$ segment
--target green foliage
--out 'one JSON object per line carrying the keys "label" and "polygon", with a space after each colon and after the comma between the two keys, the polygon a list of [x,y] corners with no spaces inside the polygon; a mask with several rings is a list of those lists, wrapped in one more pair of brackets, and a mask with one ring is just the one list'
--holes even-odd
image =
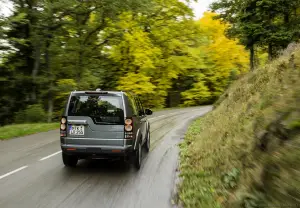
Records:
{"label": "green foliage", "polygon": [[61,80],[57,80],[56,83],[57,84],[56,91],[57,93],[55,98],[58,99],[64,99],[71,93],[69,92],[75,90],[77,85],[75,81],[76,80],[70,79],[59,79]]}
{"label": "green foliage", "polygon": [[187,132],[184,142],[180,144],[180,156],[181,160],[180,167],[180,176],[183,180],[179,187],[179,201],[186,207],[192,208],[196,207],[221,208],[221,203],[215,200],[217,192],[214,186],[210,171],[198,170],[195,171],[194,166],[190,161],[192,157],[197,155],[191,155],[191,148],[197,143],[195,135],[196,136],[201,133],[202,129],[200,128],[203,120],[198,119],[190,126]]}
{"label": "green foliage", "polygon": [[211,100],[211,93],[209,89],[205,84],[205,81],[200,77],[194,85],[193,83],[193,88],[182,93],[183,98],[184,96],[185,101],[183,105],[186,106],[192,106],[204,104]]}
{"label": "green foliage", "polygon": [[[164,106],[165,100],[168,94],[168,90],[172,88],[173,79],[177,79],[180,75],[186,75],[188,67],[195,67],[195,60],[200,57],[190,57],[192,46],[189,46],[190,41],[197,42],[197,35],[199,30],[196,26],[195,22],[185,16],[191,15],[191,10],[184,4],[178,1],[170,0],[163,3],[159,1],[154,1],[154,7],[150,9],[148,13],[136,15],[132,13],[124,13],[119,16],[120,20],[108,28],[104,37],[111,37],[117,34],[111,40],[111,49],[106,51],[112,59],[120,65],[119,69],[125,73],[129,72],[138,74],[141,73],[151,78],[148,86],[155,85],[155,95],[151,91],[142,95],[147,106],[159,107]],[[182,21],[177,21],[173,17],[182,18]],[[123,85],[119,85],[117,89],[122,89]]]}
{"label": "green foliage", "polygon": [[291,129],[300,129],[300,120],[296,120],[292,122],[291,122],[288,127]]}
{"label": "green foliage", "polygon": [[[196,120],[187,131],[186,138],[180,146],[180,169],[182,182],[180,186],[179,198],[185,207],[223,207],[234,208],[275,207],[284,204],[296,204],[300,201],[299,187],[300,167],[297,162],[300,158],[300,132],[298,126],[300,107],[299,109],[300,89],[300,45],[291,45],[281,56],[271,64],[258,69],[244,76],[232,84],[221,97],[215,109],[200,119]],[[202,192],[203,196],[199,195],[202,186],[207,190],[214,190],[214,192]]]}
{"label": "green foliage", "polygon": [[47,118],[46,114],[43,108],[44,107],[39,104],[36,104],[32,105],[28,105],[26,109],[18,112],[17,111],[15,119],[16,123],[31,123],[46,122]]}
{"label": "green foliage", "polygon": [[[14,1],[16,9],[12,16],[0,19],[0,38],[5,40],[10,44],[0,48],[6,52],[1,61],[1,75],[0,106],[0,125],[14,123],[14,112],[18,112],[30,105],[41,103],[46,111],[49,122],[63,111],[64,104],[71,90],[92,90],[98,88],[109,90],[128,90],[134,92],[140,96],[145,106],[153,108],[160,108],[167,107],[172,103],[187,105],[196,105],[213,102],[228,86],[233,78],[246,71],[247,55],[242,47],[237,45],[237,41],[231,41],[223,35],[226,26],[211,18],[216,14],[208,13],[199,21],[194,21],[192,9],[188,7],[186,3],[179,0],[126,0],[117,0],[112,4],[110,0],[92,1],[65,0],[53,1],[30,1]],[[178,96],[171,96],[173,92]],[[176,102],[169,101],[176,98]]]}
{"label": "green foliage", "polygon": [[240,171],[238,169],[234,168],[230,171],[231,172],[225,173],[222,177],[222,181],[224,184],[225,188],[230,189],[236,188],[236,186],[237,186],[240,174]]}
{"label": "green foliage", "polygon": [[[211,6],[212,9],[219,12],[218,18],[231,24],[227,31],[228,36],[232,38],[239,38],[240,42],[254,53],[254,46],[259,47],[268,52],[269,60],[270,60],[277,56],[281,50],[285,49],[289,43],[296,41],[300,38],[299,33],[299,23],[300,21],[298,9],[300,8],[300,0],[248,0],[244,1],[234,0],[221,0],[214,2]],[[251,56],[251,61],[253,65],[255,63],[254,56]]]}
{"label": "green foliage", "polygon": [[0,127],[0,131],[2,132],[0,136],[0,140],[6,140],[18,137],[20,137],[33,134],[42,132],[46,132],[50,130],[55,130],[59,128],[59,124],[57,123],[36,123],[32,124],[21,124],[7,125],[3,127]]}
{"label": "green foliage", "polygon": [[188,71],[194,75],[194,82],[191,89],[184,91],[182,94],[184,102],[183,106],[197,105],[209,103],[215,101],[223,92],[234,78],[248,70],[248,55],[242,46],[237,44],[237,41],[231,40],[225,37],[224,32],[228,26],[213,18],[217,15],[209,12],[206,12],[199,22],[199,26],[201,30],[201,36],[205,38],[198,47],[198,49],[201,53],[198,52],[199,63],[202,63],[196,71],[195,69]]}

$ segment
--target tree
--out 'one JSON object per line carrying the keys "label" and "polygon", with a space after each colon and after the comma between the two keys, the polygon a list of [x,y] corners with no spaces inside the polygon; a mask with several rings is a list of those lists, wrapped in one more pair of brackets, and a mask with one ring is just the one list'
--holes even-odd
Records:
{"label": "tree", "polygon": [[287,0],[277,0],[273,1],[269,0],[247,0],[243,1],[239,0],[221,0],[212,4],[211,7],[214,11],[218,11],[219,15],[216,17],[231,24],[227,31],[228,38],[239,38],[241,43],[246,46],[246,48],[250,50],[250,68],[253,70],[255,66],[255,47],[260,47],[267,50],[270,60],[276,56],[280,50],[284,49],[289,43],[298,39],[299,39],[299,33],[297,32],[299,29],[299,15],[297,14],[297,10],[300,6],[300,0],[291,1]]}
{"label": "tree", "polygon": [[68,92],[72,90],[85,90],[98,88],[110,90],[125,90],[132,91],[139,95],[146,106],[158,108],[166,105],[171,94],[177,93],[176,100],[182,94],[186,105],[202,104],[204,102],[212,102],[227,86],[233,77],[244,70],[245,57],[243,48],[237,45],[236,41],[228,39],[222,35],[226,27],[218,21],[212,21],[213,16],[207,13],[201,21],[193,21],[193,11],[183,1],[179,0],[118,0],[114,1],[106,0],[92,0],[88,1],[68,0],[19,0],[14,2],[15,10],[13,16],[0,20],[0,39],[3,39],[10,44],[1,46],[0,50],[7,50],[1,61],[1,77],[0,104],[3,106],[0,111],[1,124],[13,123],[15,112],[25,112],[30,114],[34,110],[26,111],[30,109],[44,109],[48,115],[48,122],[61,113]]}
{"label": "tree", "polygon": [[[173,81],[186,72],[188,68],[195,67],[195,56],[191,55],[192,48],[198,42],[199,36],[199,29],[191,18],[192,14],[191,9],[181,2],[176,0],[169,0],[167,1],[154,1],[154,7],[144,13],[136,14],[130,12],[119,15],[119,22],[112,24],[101,37],[102,40],[109,39],[105,47],[109,47],[106,51],[109,56],[119,67],[121,72],[119,76],[124,76],[131,79],[135,84],[139,80],[133,81],[136,78],[144,80],[145,86],[149,86],[149,91],[141,94],[142,99],[144,99],[149,107],[164,107],[168,90],[172,88]],[[117,89],[128,89],[128,87],[135,92],[135,85],[128,86],[128,82],[124,82],[123,77],[119,77],[120,81]],[[153,85],[155,86],[155,92],[151,90]],[[133,75],[129,77],[128,74]]]}
{"label": "tree", "polygon": [[222,94],[229,84],[234,73],[235,76],[248,71],[248,55],[242,45],[239,45],[237,40],[229,40],[224,34],[228,26],[220,21],[213,18],[218,14],[206,12],[199,22],[199,26],[201,29],[201,36],[206,38],[198,48],[202,64],[197,68],[192,69],[188,72],[194,75],[194,83],[191,88],[183,92],[184,106],[204,104],[214,101]]}
{"label": "tree", "polygon": [[108,20],[114,21],[120,12],[127,10],[138,12],[145,9],[150,3],[144,0],[130,0],[125,2],[120,0],[112,2],[107,0],[98,1],[94,0],[90,1],[64,0],[66,1],[38,0],[21,0],[19,1],[13,1],[15,8],[14,14],[11,17],[1,20],[1,36],[7,40],[14,51],[8,54],[2,59],[3,77],[2,82],[7,88],[0,91],[3,98],[0,102],[5,105],[9,103],[9,109],[4,110],[9,113],[3,115],[12,117],[13,113],[25,108],[27,105],[41,102],[44,106],[48,108],[48,121],[51,121],[57,84],[56,80],[70,78],[76,80],[78,88],[88,88],[98,86],[100,80],[96,77],[100,74],[99,69],[103,57],[101,48],[103,44],[99,42],[97,37],[98,33],[106,28]]}

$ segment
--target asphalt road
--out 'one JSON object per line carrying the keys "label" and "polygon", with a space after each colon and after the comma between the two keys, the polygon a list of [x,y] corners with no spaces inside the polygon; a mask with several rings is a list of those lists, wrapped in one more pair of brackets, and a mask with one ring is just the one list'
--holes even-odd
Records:
{"label": "asphalt road", "polygon": [[143,163],[140,170],[136,171],[133,167],[129,168],[123,165],[119,162],[108,162],[99,160],[93,161],[80,161],[78,165],[75,169],[71,169],[64,167],[61,158],[59,139],[59,133],[57,130],[0,142],[0,208],[91,208],[95,207],[100,208],[154,208],[166,208],[171,207],[171,199],[177,165],[178,155],[178,149],[177,145],[183,136],[190,121],[198,117],[203,115],[212,109],[210,106],[202,107],[173,110],[167,110],[154,113],[149,119],[151,126],[151,152],[143,154]]}

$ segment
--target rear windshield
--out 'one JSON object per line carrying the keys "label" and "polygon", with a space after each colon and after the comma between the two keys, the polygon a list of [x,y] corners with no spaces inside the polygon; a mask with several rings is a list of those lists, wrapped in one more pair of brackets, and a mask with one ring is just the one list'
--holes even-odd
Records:
{"label": "rear windshield", "polygon": [[73,95],[71,99],[68,111],[68,116],[87,116],[92,118],[95,124],[124,124],[124,115],[122,97],[113,95]]}

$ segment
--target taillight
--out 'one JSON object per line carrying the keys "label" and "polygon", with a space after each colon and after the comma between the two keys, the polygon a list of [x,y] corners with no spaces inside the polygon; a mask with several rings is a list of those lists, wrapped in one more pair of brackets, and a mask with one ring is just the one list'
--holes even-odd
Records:
{"label": "taillight", "polygon": [[125,125],[125,131],[129,132],[132,131],[133,127],[132,129],[132,125]]}
{"label": "taillight", "polygon": [[125,138],[128,139],[132,139],[133,137],[133,131],[132,133],[133,129],[133,122],[131,118],[127,118],[126,120],[125,118],[125,127],[124,125],[125,133]]}
{"label": "taillight", "polygon": [[61,117],[60,131],[60,136],[66,136],[66,131],[67,125],[66,127],[67,123],[67,120],[64,116],[62,119]]}
{"label": "taillight", "polygon": [[60,127],[62,129],[60,130],[65,130],[66,128],[66,126],[63,122]]}
{"label": "taillight", "polygon": [[132,119],[125,119],[125,125],[131,125],[132,123]]}
{"label": "taillight", "polygon": [[63,117],[61,120],[61,123],[64,124],[66,123],[66,118]]}

